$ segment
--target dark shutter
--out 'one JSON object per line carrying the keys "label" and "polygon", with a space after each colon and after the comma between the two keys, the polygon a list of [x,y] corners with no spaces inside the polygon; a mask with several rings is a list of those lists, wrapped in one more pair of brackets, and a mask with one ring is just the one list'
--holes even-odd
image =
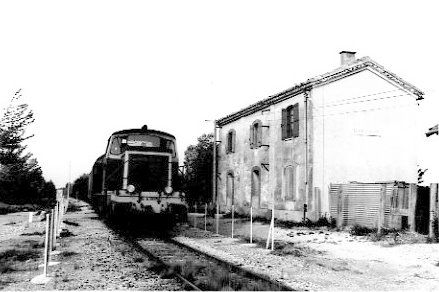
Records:
{"label": "dark shutter", "polygon": [[293,123],[292,136],[295,137],[299,137],[299,104],[296,103],[293,107]]}
{"label": "dark shutter", "polygon": [[254,148],[253,133],[253,125],[250,125],[250,129],[249,134],[250,138],[249,139],[250,148],[252,149]]}
{"label": "dark shutter", "polygon": [[226,138],[226,142],[225,149],[227,155],[229,152],[230,134],[230,130],[227,134]]}
{"label": "dark shutter", "polygon": [[258,123],[257,134],[257,147],[261,147],[262,143],[262,124],[260,123]]}
{"label": "dark shutter", "polygon": [[236,134],[235,130],[232,130],[232,139],[231,144],[232,142],[231,148],[231,152],[234,153],[235,153],[236,141]]}
{"label": "dark shutter", "polygon": [[281,125],[282,135],[281,133],[282,140],[285,140],[287,137],[287,109],[282,109],[282,121]]}

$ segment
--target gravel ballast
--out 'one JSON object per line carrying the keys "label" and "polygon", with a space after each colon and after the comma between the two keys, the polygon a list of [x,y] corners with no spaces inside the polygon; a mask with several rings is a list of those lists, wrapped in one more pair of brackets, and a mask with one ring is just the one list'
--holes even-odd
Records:
{"label": "gravel ballast", "polygon": [[[53,278],[48,284],[42,285],[31,284],[30,280],[44,271],[37,265],[42,263],[43,255],[42,243],[44,239],[44,222],[36,222],[28,224],[26,228],[7,235],[8,240],[3,240],[0,234],[0,252],[6,252],[10,253],[11,249],[24,248],[23,243],[30,242],[29,249],[37,252],[37,258],[24,260],[24,263],[4,263],[12,266],[0,275],[0,288],[7,290],[138,290],[183,290],[183,285],[173,278],[165,279],[149,269],[153,264],[143,255],[135,250],[127,243],[122,240],[100,220],[87,204],[77,201],[72,202],[79,206],[80,211],[68,212],[64,218],[65,236],[59,239],[57,249],[61,254],[52,256],[52,261],[60,261],[59,265],[49,267],[49,276]],[[4,226],[0,226],[0,231],[5,230]]]}
{"label": "gravel ballast", "polygon": [[239,237],[234,239],[199,229],[186,227],[179,230],[178,234],[174,239],[179,242],[221,259],[251,270],[259,274],[263,274],[292,288],[298,290],[398,290],[405,289],[416,290],[420,289],[435,290],[439,289],[439,244],[399,244],[389,245],[384,242],[371,242],[364,237],[352,236],[346,232],[324,231],[320,230],[276,228],[275,251],[265,249],[265,242],[267,234],[263,232],[259,234],[256,230],[266,231],[264,227],[257,223],[254,229],[254,238],[259,244],[248,244],[248,235],[242,230],[236,230]]}

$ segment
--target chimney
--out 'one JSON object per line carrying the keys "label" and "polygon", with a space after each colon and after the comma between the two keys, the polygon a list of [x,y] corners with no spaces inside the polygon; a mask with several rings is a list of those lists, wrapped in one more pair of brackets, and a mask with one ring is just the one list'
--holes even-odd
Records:
{"label": "chimney", "polygon": [[340,54],[341,66],[348,65],[354,61],[355,61],[355,56],[356,52],[348,51],[341,51]]}

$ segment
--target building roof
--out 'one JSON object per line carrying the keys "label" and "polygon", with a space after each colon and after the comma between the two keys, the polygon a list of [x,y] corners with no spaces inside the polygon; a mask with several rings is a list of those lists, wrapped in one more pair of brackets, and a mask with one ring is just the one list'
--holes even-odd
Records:
{"label": "building roof", "polygon": [[332,71],[309,79],[301,83],[296,84],[292,87],[260,101],[218,120],[217,124],[221,126],[237,120],[242,117],[247,116],[272,105],[278,103],[298,94],[308,91],[314,87],[321,86],[335,81],[364,70],[367,68],[374,70],[405,89],[417,97],[417,101],[423,99],[423,92],[413,85],[407,82],[395,74],[386,69],[368,57],[364,57],[354,61],[348,65],[341,66]]}

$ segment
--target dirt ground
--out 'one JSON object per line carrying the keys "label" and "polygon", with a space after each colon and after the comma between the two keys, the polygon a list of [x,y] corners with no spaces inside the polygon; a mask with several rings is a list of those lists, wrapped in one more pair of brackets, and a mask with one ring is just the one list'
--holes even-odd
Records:
{"label": "dirt ground", "polygon": [[[191,244],[197,244],[218,255],[228,257],[237,263],[268,274],[275,278],[288,283],[294,288],[299,289],[325,290],[340,289],[344,290],[351,289],[393,290],[410,289],[435,290],[439,289],[439,244],[427,244],[425,236],[413,233],[404,233],[392,234],[379,240],[372,236],[354,236],[347,232],[339,232],[322,228],[309,229],[301,227],[291,228],[275,228],[275,251],[266,250],[265,246],[268,232],[268,225],[258,222],[254,223],[253,228],[254,241],[259,242],[257,246],[248,245],[250,227],[248,220],[236,220],[234,226],[234,234],[239,240],[231,240],[231,219],[220,219],[220,234],[227,235],[219,237],[213,233],[204,231],[204,218],[198,218],[196,224],[199,229],[190,228],[182,231],[181,235]],[[215,222],[211,219],[207,225],[207,230],[215,230]],[[189,222],[192,226],[194,221],[190,218]]]}
{"label": "dirt ground", "polygon": [[47,285],[36,285],[29,282],[33,277],[42,274],[43,270],[37,266],[43,262],[44,231],[45,223],[36,218],[36,222],[28,223],[28,213],[24,212],[0,215],[0,290],[119,290],[182,290],[182,285],[173,279],[164,279],[149,269],[152,265],[147,259],[121,240],[97,218],[96,214],[81,202],[75,202],[79,209],[75,212],[68,212],[65,217],[66,232],[64,232],[57,248],[61,253],[51,258],[52,261],[60,261],[59,265],[49,267],[49,276],[53,278]]}

